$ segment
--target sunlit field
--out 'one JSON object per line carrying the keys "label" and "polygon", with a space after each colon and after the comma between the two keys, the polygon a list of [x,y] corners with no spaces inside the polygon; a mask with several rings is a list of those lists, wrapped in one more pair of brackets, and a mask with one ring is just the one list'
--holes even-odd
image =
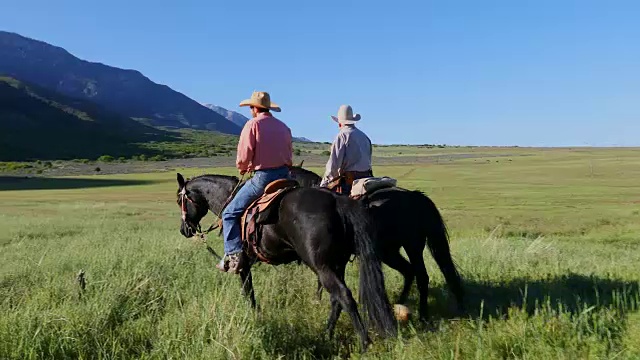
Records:
{"label": "sunlit field", "polygon": [[[25,180],[16,178],[0,180],[0,359],[67,358],[71,359],[130,358],[217,359],[336,358],[407,359],[623,359],[640,358],[640,149],[533,149],[511,148],[482,150],[480,157],[459,157],[433,162],[428,157],[441,153],[473,153],[479,150],[405,147],[376,148],[378,155],[389,159],[374,168],[375,174],[395,177],[403,187],[422,190],[437,203],[450,230],[452,254],[462,274],[468,295],[466,314],[456,314],[442,276],[427,250],[424,255],[431,280],[430,323],[423,324],[414,319],[400,326],[399,338],[384,340],[372,333],[374,344],[364,355],[359,354],[358,340],[346,313],[341,316],[334,340],[323,337],[330,306],[328,296],[315,299],[316,276],[306,267],[294,264],[275,267],[263,264],[254,267],[254,280],[259,310],[253,311],[241,295],[238,276],[220,273],[202,243],[179,234],[180,212],[176,204],[175,171],[146,174],[108,175]],[[403,283],[400,274],[384,266],[388,296],[393,302]],[[177,169],[187,176],[211,173],[234,174],[233,168]],[[356,294],[358,274],[356,263],[348,265],[347,283]],[[393,165],[393,158],[416,157],[415,164]],[[417,312],[418,293],[414,285],[408,306]],[[213,234],[208,242],[222,254],[222,240]],[[83,269],[87,286],[83,291],[76,278]],[[320,173],[323,167],[318,162],[309,168]],[[214,218],[210,213],[202,225],[208,225]]]}

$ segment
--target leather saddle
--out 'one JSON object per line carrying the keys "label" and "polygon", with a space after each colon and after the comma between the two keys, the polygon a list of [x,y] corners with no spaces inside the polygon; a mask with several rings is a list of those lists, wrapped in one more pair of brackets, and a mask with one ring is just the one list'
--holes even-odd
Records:
{"label": "leather saddle", "polygon": [[247,248],[249,254],[254,255],[264,262],[269,263],[268,259],[258,251],[258,243],[260,239],[260,231],[262,225],[275,223],[278,218],[279,205],[282,198],[287,192],[299,186],[299,184],[296,180],[284,179],[280,179],[272,182],[267,185],[262,195],[252,203],[245,211],[241,220],[241,236],[243,243]]}

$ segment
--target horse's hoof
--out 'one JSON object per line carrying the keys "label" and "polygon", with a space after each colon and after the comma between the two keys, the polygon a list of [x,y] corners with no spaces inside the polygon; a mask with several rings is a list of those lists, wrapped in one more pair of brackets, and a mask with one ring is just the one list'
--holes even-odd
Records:
{"label": "horse's hoof", "polygon": [[365,342],[361,344],[361,349],[360,353],[362,354],[366,353],[368,349],[372,346],[372,341],[368,338]]}
{"label": "horse's hoof", "polygon": [[464,304],[458,304],[458,307],[457,305],[455,315],[460,316],[465,314],[466,313],[466,309]]}
{"label": "horse's hoof", "polygon": [[411,312],[410,310],[407,306],[400,304],[395,304],[394,307],[394,314],[396,319],[401,322],[405,322],[408,321],[411,316]]}
{"label": "horse's hoof", "polygon": [[322,336],[323,340],[327,341],[328,342],[332,341],[334,337],[334,333],[333,332],[329,332],[329,330],[326,330],[323,334]]}

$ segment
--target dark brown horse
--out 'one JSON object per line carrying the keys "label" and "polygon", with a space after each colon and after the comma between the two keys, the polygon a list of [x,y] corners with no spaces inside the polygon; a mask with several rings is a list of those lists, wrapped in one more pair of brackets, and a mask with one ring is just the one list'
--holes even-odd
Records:
{"label": "dark brown horse", "polygon": [[[403,304],[407,300],[414,278],[417,278],[417,283],[420,296],[420,318],[426,321],[428,314],[428,307],[427,303],[429,282],[429,277],[424,263],[423,254],[426,245],[428,246],[432,255],[443,274],[450,289],[456,298],[459,311],[463,309],[464,293],[460,277],[450,253],[448,234],[443,218],[435,205],[428,196],[419,191],[411,191],[398,187],[378,190],[366,196],[360,200],[368,209],[373,218],[378,230],[376,247],[380,253],[381,260],[390,267],[400,272],[404,277],[404,286],[395,303]],[[311,171],[298,166],[290,167],[291,176],[301,184],[314,187],[320,183],[320,176]],[[404,248],[409,260],[408,262],[400,253],[400,248]],[[322,290],[319,282],[318,287],[319,295]]]}
{"label": "dark brown horse", "polygon": [[[370,341],[366,327],[359,314],[355,300],[345,282],[345,269],[351,253],[358,253],[360,268],[359,301],[373,326],[384,336],[395,336],[397,328],[385,290],[383,272],[373,246],[376,234],[366,210],[357,201],[315,188],[297,187],[286,192],[274,206],[269,221],[262,228],[258,251],[273,265],[283,264],[300,261],[316,273],[321,284],[331,295],[331,309],[326,330],[331,338],[341,310],[345,310],[351,317],[355,330],[359,334],[363,351]],[[238,184],[239,178],[222,175],[202,175],[187,181],[178,173],[178,204],[183,210],[180,232],[185,238],[194,236],[202,218],[210,211],[219,215],[224,204]],[[247,265],[240,274],[244,294],[250,298],[251,306],[256,307],[252,281],[251,266]],[[245,246],[246,263],[250,264],[256,259],[250,259]]]}

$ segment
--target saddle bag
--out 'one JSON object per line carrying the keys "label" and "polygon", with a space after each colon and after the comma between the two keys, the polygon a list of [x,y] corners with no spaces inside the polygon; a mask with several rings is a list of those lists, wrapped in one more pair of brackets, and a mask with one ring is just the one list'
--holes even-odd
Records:
{"label": "saddle bag", "polygon": [[389,188],[397,186],[397,180],[393,178],[388,177],[368,177],[354,180],[351,191],[350,196],[353,198],[358,198],[384,188]]}

